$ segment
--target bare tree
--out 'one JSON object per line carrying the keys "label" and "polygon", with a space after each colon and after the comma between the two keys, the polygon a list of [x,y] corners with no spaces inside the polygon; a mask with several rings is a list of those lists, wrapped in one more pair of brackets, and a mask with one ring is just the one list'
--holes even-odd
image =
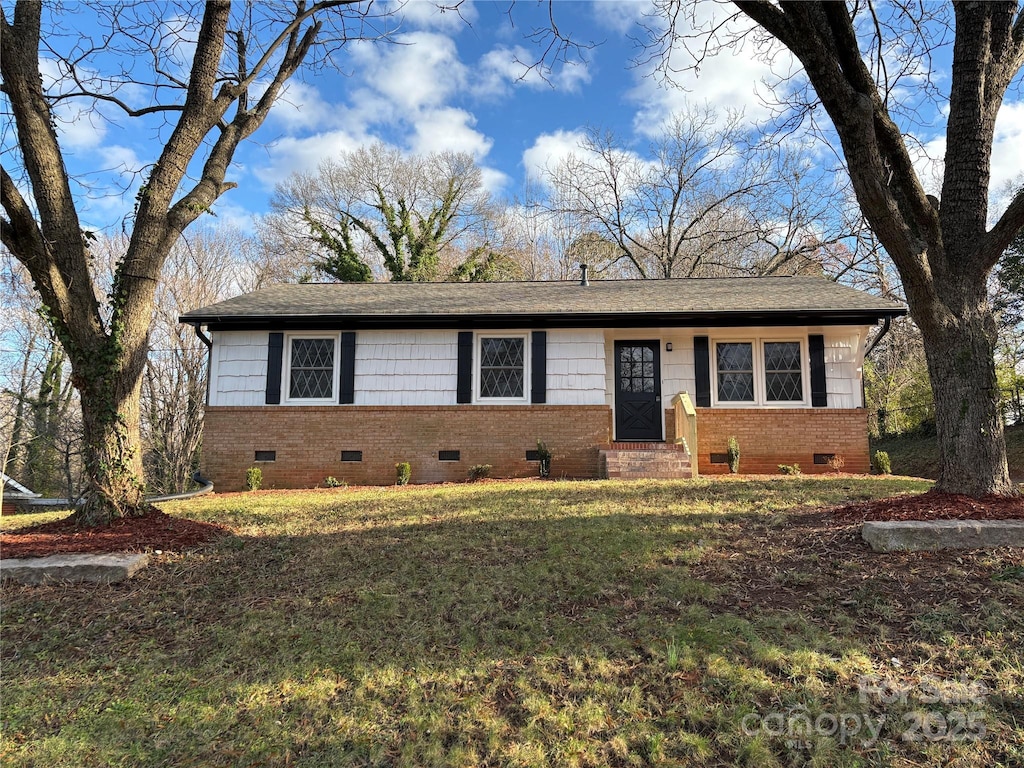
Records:
{"label": "bare tree", "polygon": [[750,240],[748,228],[735,229],[736,221],[729,215],[731,208],[753,194],[763,175],[756,169],[742,168],[735,153],[742,140],[738,115],[729,116],[724,126],[717,126],[718,117],[710,108],[677,115],[650,149],[650,159],[623,148],[614,134],[593,129],[587,132],[579,151],[570,155],[547,173],[554,191],[550,205],[552,212],[579,217],[590,234],[616,246],[608,259],[594,267],[603,273],[623,265],[642,278],[688,277],[700,274],[706,259],[715,257],[710,248],[734,249]]}
{"label": "bare tree", "polygon": [[40,493],[73,498],[79,485],[80,433],[73,428],[80,422],[78,403],[74,395],[67,358],[46,321],[41,317],[38,296],[30,287],[27,272],[14,260],[5,257],[1,275],[5,287],[0,328],[4,359],[10,365],[0,373],[0,386],[9,416],[9,431],[4,440],[9,449],[3,471]]}
{"label": "bare tree", "polygon": [[[261,125],[290,77],[311,55],[315,45],[365,34],[358,25],[368,23],[367,5],[350,0],[329,0],[238,4],[217,0],[201,5],[187,6],[152,3],[96,3],[89,6],[102,30],[98,39],[68,34],[59,9],[35,2],[18,2],[10,13],[0,8],[0,69],[3,95],[13,119],[20,152],[13,167],[4,166],[0,178],[4,214],[0,222],[1,241],[28,270],[68,358],[81,399],[88,487],[77,520],[86,525],[145,511],[140,433],[140,397],[155,290],[166,258],[182,232],[234,185],[226,177],[235,149]],[[100,103],[120,110],[127,118],[159,121],[153,130],[165,132],[124,231],[131,231],[111,284],[109,312],[105,313],[90,270],[90,236],[82,226],[55,125],[57,105],[76,101],[88,107]],[[53,88],[44,88],[40,62],[43,57],[57,60],[61,76]],[[109,56],[123,61],[121,72],[109,72]],[[190,62],[181,58],[182,47],[194,52]],[[161,23],[171,17],[185,22],[177,25]],[[198,169],[198,179],[187,176],[189,167]]]}
{"label": "bare tree", "polygon": [[625,147],[612,133],[590,130],[579,149],[547,172],[553,192],[547,207],[553,213],[577,218],[585,232],[574,247],[596,249],[590,258],[598,275],[651,278],[781,274],[822,270],[817,262],[822,252],[855,235],[835,213],[833,201],[843,193],[828,177],[812,174],[797,153],[772,143],[751,144],[739,114],[728,115],[723,122],[713,109],[706,107],[677,113],[642,155]]}
{"label": "bare tree", "polygon": [[319,271],[341,281],[372,281],[375,266],[394,281],[441,279],[441,265],[445,250],[463,248],[467,253],[487,239],[482,231],[490,213],[489,195],[483,190],[480,170],[471,154],[450,151],[410,156],[379,142],[321,163],[316,173],[294,174],[277,188],[272,203],[273,214],[269,217],[264,231],[272,236],[268,242],[275,251],[297,249],[317,252],[312,265]]}
{"label": "bare tree", "polygon": [[142,434],[147,487],[154,492],[173,493],[186,490],[194,472],[198,470],[207,382],[207,348],[190,327],[179,324],[178,319],[185,311],[217,302],[238,293],[240,277],[247,267],[238,257],[239,244],[246,239],[232,227],[213,228],[206,226],[191,231],[176,243],[164,265],[160,282],[154,298],[154,316],[150,339],[150,348],[142,385]]}
{"label": "bare tree", "polygon": [[[686,46],[700,58],[716,49],[767,34],[800,62],[810,93],[801,93],[791,77],[777,93],[786,106],[796,106],[789,127],[805,118],[813,122],[815,102],[824,107],[841,145],[840,150],[863,214],[900,272],[912,316],[921,331],[937,408],[936,420],[941,460],[937,489],[974,495],[1015,493],[1008,473],[994,362],[996,328],[987,293],[987,277],[1024,222],[1024,194],[1017,194],[993,226],[988,226],[990,165],[996,117],[1007,89],[1024,66],[1024,12],[1016,2],[954,3],[952,22],[944,5],[926,3],[879,5],[871,3],[736,1],[734,5],[759,27],[731,27],[717,19],[692,32],[691,5],[674,0],[660,0],[661,19],[648,50],[657,56]],[[939,198],[928,195],[914,167],[913,140],[908,137],[920,118],[921,99],[948,97],[945,158]],[[931,57],[952,38],[952,71],[947,94],[937,92],[943,83],[930,77]],[[663,57],[666,74],[673,66]]]}

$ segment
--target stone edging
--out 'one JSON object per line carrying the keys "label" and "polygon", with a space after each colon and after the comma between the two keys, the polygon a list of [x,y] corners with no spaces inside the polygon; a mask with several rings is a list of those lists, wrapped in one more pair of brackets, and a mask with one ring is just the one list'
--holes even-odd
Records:
{"label": "stone edging", "polygon": [[874,550],[879,552],[993,548],[1000,547],[1024,547],[1024,520],[936,520],[932,521],[891,521],[864,522],[862,529],[862,537]]}

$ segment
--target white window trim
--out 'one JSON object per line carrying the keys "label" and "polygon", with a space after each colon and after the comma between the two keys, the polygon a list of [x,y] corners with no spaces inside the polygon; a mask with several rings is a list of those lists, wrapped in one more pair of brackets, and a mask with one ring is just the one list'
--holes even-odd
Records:
{"label": "white window trim", "polygon": [[[759,343],[761,371],[760,381],[763,404],[770,407],[802,407],[809,406],[808,390],[809,386],[809,354],[807,346],[807,337],[803,339],[795,338],[765,338],[759,339]],[[765,364],[765,343],[797,343],[799,347],[800,370],[802,399],[798,400],[769,400],[767,394],[767,370]]]}
{"label": "white window trim", "polygon": [[[282,364],[283,368],[282,382],[283,392],[282,400],[285,404],[306,405],[314,405],[337,404],[339,395],[338,388],[340,369],[340,335],[336,333],[298,333],[286,334]],[[333,359],[333,366],[331,382],[331,398],[294,398],[290,396],[291,382],[292,342],[296,339],[328,339],[334,342]]]}
{"label": "white window trim", "polygon": [[[526,331],[493,331],[489,332],[477,332],[474,337],[473,372],[473,403],[493,405],[516,404],[529,404],[531,393],[531,360],[530,333]],[[523,338],[523,351],[524,355],[523,366],[523,396],[518,398],[499,398],[483,397],[480,392],[480,388],[482,380],[481,370],[482,360],[482,342],[483,338]]]}
{"label": "white window trim", "polygon": [[[711,348],[711,363],[710,367],[712,406],[728,408],[810,408],[810,366],[807,336],[787,336],[717,337],[709,340]],[[769,401],[767,397],[766,374],[764,359],[764,343],[791,342],[800,344],[801,376],[803,399],[798,401]],[[717,347],[718,343],[748,343],[752,345],[753,357],[754,401],[724,401],[718,399],[718,372]]]}

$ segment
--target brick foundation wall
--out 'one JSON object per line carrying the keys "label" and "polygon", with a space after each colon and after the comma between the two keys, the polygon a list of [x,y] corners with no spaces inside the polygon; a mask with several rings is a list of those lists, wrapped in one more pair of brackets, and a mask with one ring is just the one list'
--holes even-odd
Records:
{"label": "brick foundation wall", "polygon": [[[867,419],[867,411],[863,409],[776,409],[772,410],[697,408],[699,474],[723,474],[729,471],[727,464],[711,464],[710,453],[726,453],[729,436],[736,436],[740,449],[740,472],[753,474],[778,473],[778,464],[798,464],[803,473],[823,473],[831,471],[827,465],[814,465],[814,454],[838,454],[845,459],[844,472],[865,473],[870,471]],[[670,409],[666,413],[667,435],[672,439],[674,418]]]}
{"label": "brick foundation wall", "polygon": [[[386,485],[395,483],[395,463],[405,461],[411,463],[413,483],[464,481],[471,465],[492,464],[492,477],[526,477],[538,474],[538,463],[525,460],[525,451],[536,449],[536,440],[543,440],[552,452],[552,477],[596,477],[598,473],[598,448],[611,440],[611,410],[606,406],[528,406],[381,407],[335,406],[285,407],[210,407],[206,408],[203,445],[203,474],[214,482],[217,491],[244,490],[246,468],[258,465],[263,471],[263,488],[295,488],[321,486],[328,475],[352,484]],[[254,462],[255,450],[276,451],[275,462]],[[460,461],[438,461],[440,450],[460,450]],[[341,451],[362,451],[361,462],[341,462]]]}

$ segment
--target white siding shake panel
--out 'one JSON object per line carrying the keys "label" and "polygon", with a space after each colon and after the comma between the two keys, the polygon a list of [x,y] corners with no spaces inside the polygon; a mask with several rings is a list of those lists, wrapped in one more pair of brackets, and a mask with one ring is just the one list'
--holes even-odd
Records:
{"label": "white siding shake panel", "polygon": [[456,401],[457,373],[457,331],[441,330],[418,331],[360,331],[356,338],[354,384],[356,405],[453,405]]}
{"label": "white siding shake panel", "polygon": [[604,332],[600,329],[569,329],[547,331],[546,402],[553,405],[600,405],[605,403]]}
{"label": "white siding shake panel", "polygon": [[265,403],[265,394],[269,335],[265,332],[214,332],[212,338],[210,404],[214,406],[242,406],[261,405]]}
{"label": "white siding shake panel", "polygon": [[864,337],[862,333],[839,332],[831,333],[825,332],[825,352],[826,386],[829,408],[855,408],[862,406],[861,389],[862,359],[862,348]]}

